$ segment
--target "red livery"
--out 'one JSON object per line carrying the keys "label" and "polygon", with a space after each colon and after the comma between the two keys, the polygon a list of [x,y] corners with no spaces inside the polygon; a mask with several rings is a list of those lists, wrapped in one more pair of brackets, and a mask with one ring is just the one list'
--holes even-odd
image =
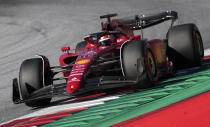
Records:
{"label": "red livery", "polygon": [[[174,21],[178,18],[177,12],[173,11],[168,11],[144,17],[136,16],[134,18],[110,19],[118,14],[108,14],[99,17],[102,19],[104,18],[108,20],[100,24],[102,28],[100,32],[90,34],[84,37],[83,41],[78,43],[75,49],[71,50],[70,47],[62,47],[61,51],[65,53],[59,57],[60,66],[50,66],[49,60],[45,56],[39,55],[35,58],[24,60],[20,68],[19,79],[15,78],[13,81],[13,99],[14,103],[25,102],[26,105],[34,107],[48,104],[54,95],[65,94],[74,96],[91,91],[95,91],[100,90],[134,86],[144,88],[156,85],[159,80],[172,74],[175,70],[187,68],[200,65],[204,54],[202,39],[199,30],[195,24],[185,24],[173,26]],[[143,38],[143,29],[156,25],[167,20],[171,20],[172,22],[165,39],[151,39]],[[142,35],[134,35],[134,30],[141,30]],[[64,80],[65,83],[54,84],[54,80]],[[60,77],[55,75],[61,72],[64,76]]]}

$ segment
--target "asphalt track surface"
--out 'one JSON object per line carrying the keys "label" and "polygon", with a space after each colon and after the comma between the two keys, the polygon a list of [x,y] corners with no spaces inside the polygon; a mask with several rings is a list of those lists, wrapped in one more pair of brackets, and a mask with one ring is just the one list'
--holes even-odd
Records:
{"label": "asphalt track surface", "polygon": [[[119,17],[132,16],[138,14],[144,14],[155,13],[167,10],[176,10],[179,14],[179,20],[175,23],[179,24],[192,22],[198,25],[199,28],[203,37],[204,45],[205,49],[210,48],[210,22],[210,1],[208,0],[130,0],[0,0],[0,123],[4,122],[29,113],[36,111],[36,109],[31,109],[23,104],[17,105],[12,104],[11,97],[12,93],[12,79],[18,76],[19,68],[21,63],[24,59],[32,57],[36,54],[42,54],[47,56],[50,60],[51,65],[58,65],[58,59],[61,54],[60,47],[65,46],[75,47],[76,43],[82,40],[83,36],[93,32],[96,32],[100,30],[100,20],[98,16],[109,13],[119,13]],[[144,31],[146,38],[165,38],[165,36],[170,23],[165,23]]]}

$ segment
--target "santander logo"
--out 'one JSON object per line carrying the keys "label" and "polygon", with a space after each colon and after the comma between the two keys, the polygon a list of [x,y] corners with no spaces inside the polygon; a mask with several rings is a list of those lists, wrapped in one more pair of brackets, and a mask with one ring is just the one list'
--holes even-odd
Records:
{"label": "santander logo", "polygon": [[77,78],[75,77],[70,80],[72,81],[81,81]]}
{"label": "santander logo", "polygon": [[74,82],[79,82],[81,80],[75,77],[71,79],[67,82],[69,83]]}

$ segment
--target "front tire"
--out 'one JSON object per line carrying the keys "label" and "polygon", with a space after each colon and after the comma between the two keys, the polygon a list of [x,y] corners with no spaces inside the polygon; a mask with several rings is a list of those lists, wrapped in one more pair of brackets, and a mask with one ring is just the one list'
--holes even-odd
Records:
{"label": "front tire", "polygon": [[124,75],[127,79],[134,80],[138,81],[138,85],[139,83],[141,88],[146,88],[155,85],[158,79],[157,74],[157,63],[152,51],[150,47],[146,42],[142,41],[133,41],[124,44],[121,49],[121,56],[122,68]]}
{"label": "front tire", "polygon": [[145,69],[138,70],[138,59],[139,61],[142,60],[144,57],[144,47],[142,43],[138,41],[131,41],[133,42],[128,42],[122,45],[124,46],[121,49],[121,59],[123,72],[124,76],[131,80],[136,80],[138,76],[139,72],[139,71],[143,71]]}
{"label": "front tire", "polygon": [[[37,90],[44,87],[46,85],[51,85],[49,84],[53,82],[49,79],[50,75],[49,63],[45,63],[43,66],[43,62],[41,58],[31,58],[33,59],[28,59],[24,61],[23,62],[21,65],[19,75],[19,80],[20,90],[23,100],[26,100],[25,103],[28,106],[33,107],[44,106],[50,103],[51,99],[52,98],[44,98],[32,100],[28,100],[31,94]],[[44,65],[44,69],[43,71],[43,67]],[[44,71],[44,76],[43,74]]]}

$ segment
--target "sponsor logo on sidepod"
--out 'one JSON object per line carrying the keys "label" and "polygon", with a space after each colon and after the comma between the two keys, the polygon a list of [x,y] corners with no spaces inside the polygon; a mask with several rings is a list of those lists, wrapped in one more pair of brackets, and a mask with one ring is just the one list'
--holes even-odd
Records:
{"label": "sponsor logo on sidepod", "polygon": [[84,64],[90,61],[88,60],[90,59],[85,59],[81,60],[75,63],[78,64]]}

